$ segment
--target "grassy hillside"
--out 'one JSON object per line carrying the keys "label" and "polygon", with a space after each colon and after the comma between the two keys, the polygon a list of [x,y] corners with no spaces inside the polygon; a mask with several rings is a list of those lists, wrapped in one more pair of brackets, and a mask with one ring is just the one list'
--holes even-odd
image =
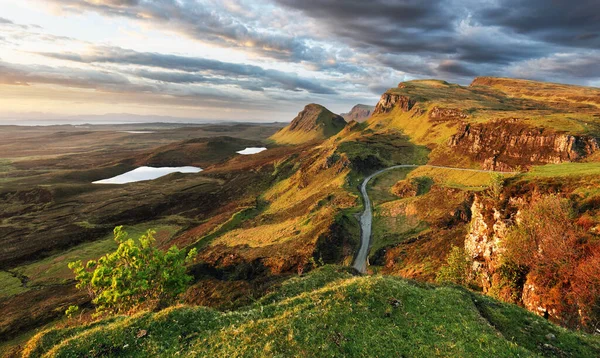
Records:
{"label": "grassy hillside", "polygon": [[515,306],[501,303],[456,287],[442,287],[419,284],[395,278],[382,276],[366,277],[354,276],[345,269],[327,265],[305,276],[288,280],[280,288],[251,305],[231,312],[221,312],[202,307],[177,306],[157,313],[143,313],[129,318],[117,317],[84,326],[53,329],[37,335],[25,347],[25,357],[116,356],[139,357],[155,356],[272,357],[390,356],[417,357],[434,356],[505,357],[563,356],[596,357],[600,352],[600,338],[567,331]]}

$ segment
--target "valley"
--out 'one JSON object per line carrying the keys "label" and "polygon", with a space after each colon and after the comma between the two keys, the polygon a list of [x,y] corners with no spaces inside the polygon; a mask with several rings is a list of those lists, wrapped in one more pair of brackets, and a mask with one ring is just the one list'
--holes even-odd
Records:
{"label": "valley", "polygon": [[[120,353],[128,333],[150,327],[172,338],[191,328],[199,333],[180,345],[185,353],[232,354],[232,346],[217,343],[214,338],[250,340],[256,329],[273,331],[279,340],[259,343],[270,344],[275,354],[298,355],[305,350],[307,328],[317,324],[297,312],[336,316],[325,322],[324,352],[341,355],[374,347],[372,339],[345,326],[355,318],[343,312],[346,306],[361,312],[360,321],[369,323],[367,332],[375,337],[376,327],[385,327],[413,343],[433,339],[436,331],[454,332],[437,347],[446,354],[469,354],[475,347],[449,344],[464,328],[477,333],[495,355],[594,356],[600,349],[595,332],[599,323],[600,263],[600,110],[598,89],[509,79],[483,77],[466,87],[437,80],[408,81],[386,91],[374,108],[358,107],[346,119],[317,104],[309,104],[288,124],[239,124],[179,126],[162,124],[76,127],[11,127],[1,131],[0,160],[0,281],[0,333],[9,349],[80,354],[89,351],[88,337]],[[194,278],[177,307],[127,318],[117,317],[73,329],[63,317],[64,310],[74,302],[89,310],[89,296],[75,289],[68,261],[94,259],[116,248],[110,232],[120,224],[135,236],[154,228],[159,248],[174,246],[198,250],[196,261],[187,269]],[[150,180],[119,184],[93,184],[143,167],[196,168],[188,173],[175,172]],[[149,339],[137,345],[131,355],[174,353]],[[378,351],[383,356],[402,341],[392,339]],[[157,326],[166,317],[175,317],[183,326]],[[438,325],[415,333],[416,326],[430,318]],[[186,316],[216,325],[209,329],[184,320]],[[545,225],[543,230],[528,225],[536,214]],[[57,327],[26,341],[48,323]],[[439,277],[458,264],[449,283]],[[560,260],[554,246],[568,253],[568,260]],[[256,347],[247,344],[243,355],[252,356]],[[550,332],[560,339],[552,342],[543,341]],[[412,354],[432,354],[425,346]],[[461,254],[459,263],[452,261],[453,251]],[[273,324],[284,317],[291,317],[289,323]],[[539,252],[530,258],[519,252]],[[60,343],[68,336],[72,345]],[[558,326],[581,330],[575,333]],[[374,304],[377,312],[366,312]]]}

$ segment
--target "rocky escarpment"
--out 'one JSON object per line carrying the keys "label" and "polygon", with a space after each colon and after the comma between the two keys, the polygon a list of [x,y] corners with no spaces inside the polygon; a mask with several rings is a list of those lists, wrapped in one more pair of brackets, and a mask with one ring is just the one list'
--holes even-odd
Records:
{"label": "rocky escarpment", "polygon": [[359,123],[367,120],[371,115],[375,108],[376,107],[362,104],[358,104],[353,107],[350,112],[341,114],[342,117],[348,122],[354,121]]}
{"label": "rocky escarpment", "polygon": [[373,112],[373,115],[380,114],[388,113],[397,107],[406,112],[410,111],[416,103],[416,101],[407,96],[391,92],[387,92],[382,95]]}
{"label": "rocky escarpment", "polygon": [[479,124],[462,123],[459,127],[456,134],[449,139],[448,145],[458,152],[464,154],[479,162],[483,163],[483,168],[491,170],[514,170],[518,167],[525,167],[533,165],[574,161],[584,158],[599,150],[599,143],[597,139],[592,137],[565,134],[542,128],[533,128],[522,123],[517,119],[511,119]]}

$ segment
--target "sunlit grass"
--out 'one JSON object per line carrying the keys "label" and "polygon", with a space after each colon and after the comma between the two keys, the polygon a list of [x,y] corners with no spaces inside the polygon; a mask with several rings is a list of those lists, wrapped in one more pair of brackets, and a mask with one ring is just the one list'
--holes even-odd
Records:
{"label": "sunlit grass", "polygon": [[4,271],[0,271],[0,298],[8,297],[24,292],[28,290],[27,288],[22,286],[22,282],[19,278],[8,272]]}
{"label": "sunlit grass", "polygon": [[[455,188],[466,190],[482,190],[486,188],[490,185],[494,173],[479,172],[471,171],[464,171],[452,169],[429,167],[420,167],[412,171],[407,177],[412,178],[423,176],[432,178],[436,183],[446,187]],[[503,176],[507,177],[512,176],[512,174],[506,174]]]}
{"label": "sunlit grass", "polygon": [[401,354],[405,356],[531,357],[541,355],[547,334],[552,333],[556,337],[551,344],[570,356],[595,357],[600,347],[600,340],[596,337],[570,332],[516,306],[498,302],[456,287],[443,287],[412,283],[398,278],[378,276],[354,277],[344,269],[327,266],[305,276],[289,280],[277,290],[245,308],[225,313],[202,307],[172,307],[157,313],[142,313],[133,317],[102,321],[89,326],[55,330],[36,336],[26,347],[26,352],[51,356],[111,355],[136,357],[153,356],[286,357],[378,356],[385,357]]}
{"label": "sunlit grass", "polygon": [[600,162],[590,162],[588,163],[570,163],[552,164],[533,167],[529,172],[525,174],[525,178],[538,177],[553,177],[576,176],[583,176],[600,175]]}

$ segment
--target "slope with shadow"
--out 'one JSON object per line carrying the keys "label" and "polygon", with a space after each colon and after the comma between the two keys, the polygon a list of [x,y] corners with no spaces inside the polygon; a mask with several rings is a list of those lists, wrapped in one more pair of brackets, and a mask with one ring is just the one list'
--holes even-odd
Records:
{"label": "slope with shadow", "polygon": [[410,357],[440,356],[485,357],[563,357],[567,356],[596,357],[600,354],[600,338],[569,331],[554,325],[516,306],[502,303],[457,287],[425,285],[385,276],[353,276],[348,269],[331,266],[325,266],[306,275],[285,281],[277,290],[248,306],[226,313],[203,307],[177,306],[155,313],[143,313],[130,317],[116,317],[82,326],[55,328],[36,335],[25,347],[23,357],[86,356],[164,357],[171,356],[252,357],[260,356],[269,357],[395,356]]}
{"label": "slope with shadow", "polygon": [[314,141],[319,141],[330,137],[338,133],[345,127],[346,123],[343,117],[333,113],[323,106],[316,104],[309,104],[294,118],[290,124],[273,135],[271,139],[280,144],[299,144]]}

